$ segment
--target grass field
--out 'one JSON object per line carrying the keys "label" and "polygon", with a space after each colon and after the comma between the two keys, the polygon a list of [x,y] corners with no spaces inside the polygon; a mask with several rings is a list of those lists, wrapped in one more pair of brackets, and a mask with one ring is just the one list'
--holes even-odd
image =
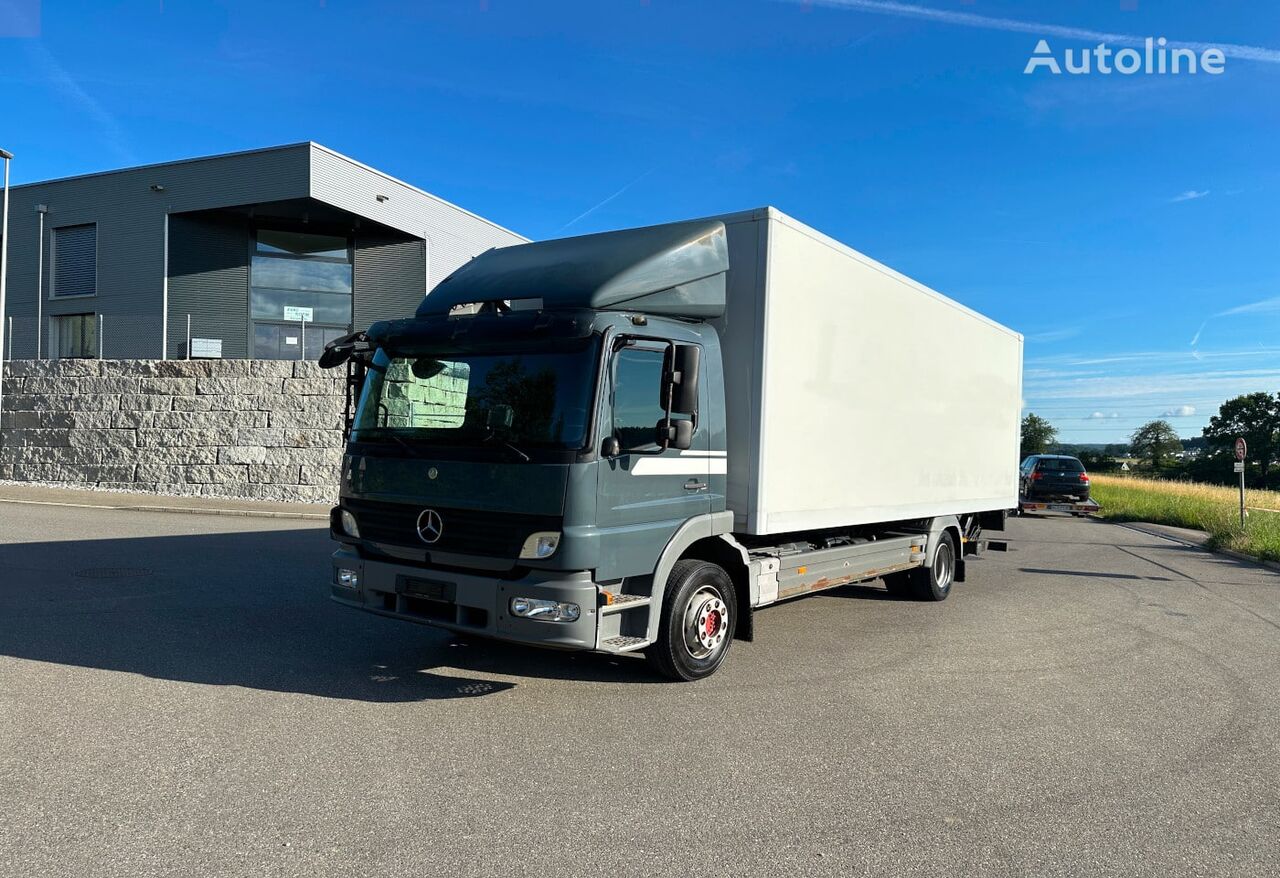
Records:
{"label": "grass field", "polygon": [[1121,521],[1143,521],[1204,530],[1210,535],[1210,545],[1215,548],[1227,548],[1267,560],[1280,561],[1280,491],[1246,491],[1246,505],[1250,510],[1244,529],[1239,524],[1239,496],[1237,488],[1185,482],[1164,481],[1130,477],[1094,475],[1091,480],[1091,495],[1101,506],[1100,517]]}

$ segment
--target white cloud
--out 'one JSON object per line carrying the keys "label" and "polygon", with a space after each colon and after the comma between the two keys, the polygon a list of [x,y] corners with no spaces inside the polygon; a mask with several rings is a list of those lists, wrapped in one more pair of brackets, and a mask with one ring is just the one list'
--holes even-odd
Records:
{"label": "white cloud", "polygon": [[[1075,27],[1040,23],[947,10],[888,0],[791,0],[795,2],[907,18],[912,18],[975,28],[1057,37],[1093,43],[1103,42],[1144,48],[1146,37],[1104,32]],[[1239,44],[1168,40],[1167,48],[1187,48],[1199,52],[1212,48],[1222,50],[1227,56],[1269,63],[1280,63],[1280,50]]]}
{"label": "white cloud", "polygon": [[1280,312],[1280,296],[1278,296],[1238,306],[1219,312],[1213,316],[1229,316],[1243,314],[1250,314]]}
{"label": "white cloud", "polygon": [[1049,330],[1041,332],[1029,334],[1025,336],[1026,341],[1040,343],[1048,343],[1070,339],[1080,334],[1080,327],[1065,327],[1057,329]]}
{"label": "white cloud", "polygon": [[1161,413],[1161,417],[1187,417],[1194,416],[1197,410],[1194,406],[1188,405],[1181,405]]}
{"label": "white cloud", "polygon": [[1169,199],[1169,203],[1176,203],[1199,199],[1205,197],[1210,194],[1210,190],[1187,190]]}
{"label": "white cloud", "polygon": [[1107,414],[1100,411],[1095,411],[1085,417],[1085,420],[1095,420],[1116,419],[1119,417],[1117,413],[1113,413]]}

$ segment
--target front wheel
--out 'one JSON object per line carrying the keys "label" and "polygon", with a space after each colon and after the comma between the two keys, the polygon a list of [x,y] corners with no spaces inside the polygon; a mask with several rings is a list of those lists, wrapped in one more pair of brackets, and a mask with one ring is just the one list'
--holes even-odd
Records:
{"label": "front wheel", "polygon": [[688,558],[674,564],[664,595],[657,642],[646,651],[647,660],[660,674],[674,680],[690,681],[709,676],[718,668],[728,651],[737,621],[736,593],[731,579],[723,569],[713,563]]}

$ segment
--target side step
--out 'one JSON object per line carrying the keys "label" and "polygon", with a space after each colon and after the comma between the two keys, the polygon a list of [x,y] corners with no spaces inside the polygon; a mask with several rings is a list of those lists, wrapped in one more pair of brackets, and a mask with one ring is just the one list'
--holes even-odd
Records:
{"label": "side step", "polygon": [[601,641],[601,649],[613,653],[627,653],[637,651],[651,644],[649,640],[641,637],[627,636],[615,636]]}
{"label": "side step", "polygon": [[608,615],[630,609],[648,606],[651,604],[651,597],[643,595],[629,594],[612,594],[612,602],[599,608],[601,615]]}

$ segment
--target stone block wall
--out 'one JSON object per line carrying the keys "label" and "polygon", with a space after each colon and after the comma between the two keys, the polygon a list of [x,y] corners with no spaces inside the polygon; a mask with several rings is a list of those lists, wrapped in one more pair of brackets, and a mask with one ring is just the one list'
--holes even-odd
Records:
{"label": "stone block wall", "polygon": [[226,360],[176,361],[128,360],[15,361],[4,364],[3,416],[0,420],[0,480],[65,484],[69,486],[278,501],[330,502],[336,499],[342,452],[343,370],[327,371],[310,362]]}

